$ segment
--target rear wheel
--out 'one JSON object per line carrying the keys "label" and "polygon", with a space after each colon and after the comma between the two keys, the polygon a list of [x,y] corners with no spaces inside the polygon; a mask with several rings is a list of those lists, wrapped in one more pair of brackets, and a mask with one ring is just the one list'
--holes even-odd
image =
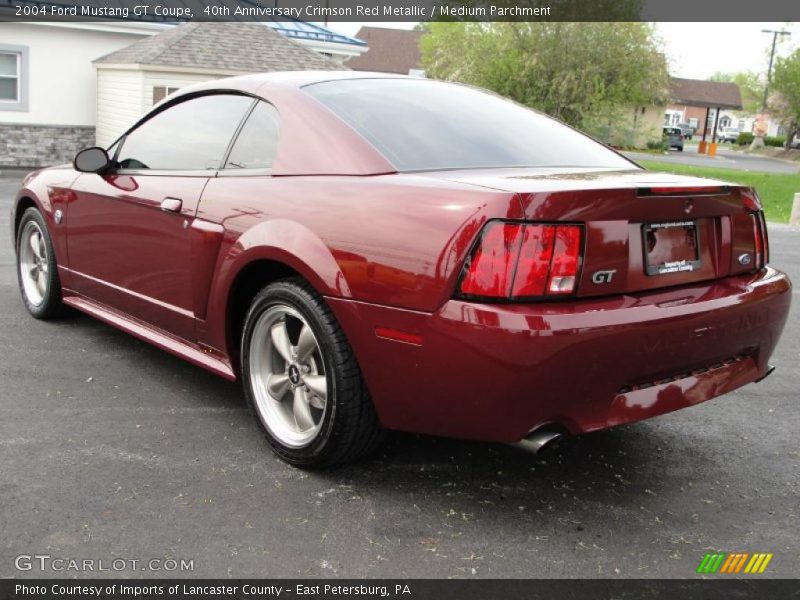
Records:
{"label": "rear wheel", "polygon": [[319,295],[302,280],[292,279],[274,283],[264,288],[253,301],[246,318],[241,350],[243,382],[249,404],[274,451],[284,460],[296,466],[307,467],[323,466],[355,459],[375,449],[382,439],[382,430],[352,350],[332,313]]}
{"label": "rear wheel", "polygon": [[62,312],[61,289],[52,242],[44,220],[40,212],[36,208],[30,207],[23,213],[17,235],[17,266],[18,282],[24,304],[33,317],[40,319],[49,319],[57,316]]}

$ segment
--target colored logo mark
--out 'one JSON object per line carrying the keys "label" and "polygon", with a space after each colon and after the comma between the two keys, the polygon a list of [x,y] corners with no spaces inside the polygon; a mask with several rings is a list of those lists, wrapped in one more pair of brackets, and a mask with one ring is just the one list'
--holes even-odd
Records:
{"label": "colored logo mark", "polygon": [[696,573],[711,574],[735,574],[740,573],[751,574],[764,573],[767,566],[773,557],[773,553],[707,553],[704,557],[697,569]]}

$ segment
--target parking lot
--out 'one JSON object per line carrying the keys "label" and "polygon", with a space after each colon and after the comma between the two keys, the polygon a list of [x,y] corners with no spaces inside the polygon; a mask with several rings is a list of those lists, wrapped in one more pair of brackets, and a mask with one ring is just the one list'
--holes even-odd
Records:
{"label": "parking lot", "polygon": [[[238,387],[88,317],[75,316],[55,322],[38,322],[27,315],[19,298],[7,214],[19,180],[0,178],[0,529],[0,577],[84,576],[80,573],[15,569],[16,556],[42,554],[69,559],[192,560],[192,572],[143,571],[141,565],[110,574],[138,576],[249,577],[692,577],[705,552],[774,552],[766,577],[794,577],[800,570],[800,447],[797,442],[800,419],[800,320],[796,304],[774,359],[777,371],[763,382],[699,406],[644,422],[567,440],[537,458],[510,447],[394,433],[383,450],[367,461],[324,472],[304,472],[284,465],[271,454],[246,408]],[[772,263],[800,282],[800,232],[783,227],[770,230]]]}

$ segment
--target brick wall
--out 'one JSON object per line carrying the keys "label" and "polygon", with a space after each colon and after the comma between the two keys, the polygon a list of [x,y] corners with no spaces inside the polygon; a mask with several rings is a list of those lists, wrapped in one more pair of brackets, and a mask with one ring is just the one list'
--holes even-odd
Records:
{"label": "brick wall", "polygon": [[77,151],[85,147],[94,145],[95,135],[95,127],[59,126],[52,126],[0,123],[0,167],[27,167],[31,168],[58,164],[71,161]]}

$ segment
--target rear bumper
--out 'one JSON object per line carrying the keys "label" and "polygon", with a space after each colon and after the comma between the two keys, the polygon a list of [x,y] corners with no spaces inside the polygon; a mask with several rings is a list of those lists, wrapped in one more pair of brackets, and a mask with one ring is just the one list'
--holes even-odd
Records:
{"label": "rear bumper", "polygon": [[[516,441],[543,424],[557,424],[576,434],[647,418],[706,401],[758,379],[768,372],[768,362],[783,329],[791,302],[791,285],[785,274],[768,267],[757,274],[641,294],[568,302],[510,305],[475,304],[452,299],[436,313],[429,314],[332,298],[328,299],[353,345],[383,425],[390,428],[471,439]],[[420,336],[419,345],[376,337],[375,329],[392,329]]]}

